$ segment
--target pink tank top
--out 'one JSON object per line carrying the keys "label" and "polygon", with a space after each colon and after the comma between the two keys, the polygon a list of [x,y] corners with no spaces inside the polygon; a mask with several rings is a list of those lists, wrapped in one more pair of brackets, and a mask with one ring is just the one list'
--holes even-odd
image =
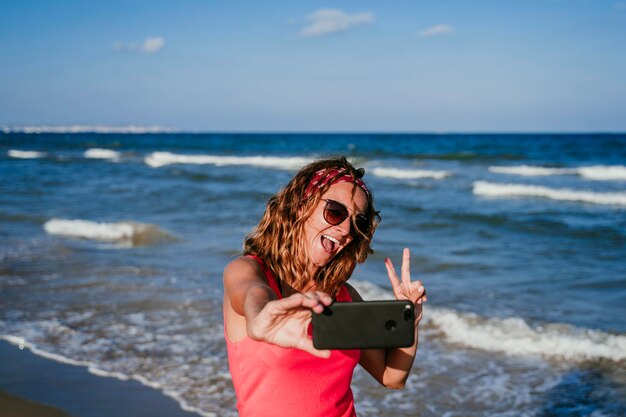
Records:
{"label": "pink tank top", "polygon": [[[237,343],[229,342],[225,329],[225,333],[230,371],[238,402],[237,406],[240,417],[356,417],[352,391],[350,386],[354,369],[360,358],[361,350],[332,350],[330,359],[317,358],[306,352],[297,349],[280,347],[246,337]],[[263,269],[269,284],[278,297],[283,298],[272,272],[261,259],[255,256],[249,256],[259,262]],[[344,285],[337,296],[337,301],[353,301],[347,289]]]}

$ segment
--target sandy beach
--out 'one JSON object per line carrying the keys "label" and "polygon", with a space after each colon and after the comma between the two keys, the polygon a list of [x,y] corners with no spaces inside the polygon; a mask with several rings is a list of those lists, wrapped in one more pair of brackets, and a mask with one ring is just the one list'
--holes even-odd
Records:
{"label": "sandy beach", "polygon": [[66,417],[68,415],[62,411],[55,408],[40,404],[13,396],[4,392],[0,391],[0,417],[26,417],[30,416],[53,417]]}
{"label": "sandy beach", "polygon": [[128,416],[139,417],[193,417],[199,414],[183,411],[177,402],[154,389],[145,386],[135,381],[126,381],[96,376],[88,372],[85,368],[63,364],[35,355],[26,349],[21,349],[4,341],[0,342],[0,417],[18,417],[27,416],[50,417],[63,417],[67,416],[82,417]]}

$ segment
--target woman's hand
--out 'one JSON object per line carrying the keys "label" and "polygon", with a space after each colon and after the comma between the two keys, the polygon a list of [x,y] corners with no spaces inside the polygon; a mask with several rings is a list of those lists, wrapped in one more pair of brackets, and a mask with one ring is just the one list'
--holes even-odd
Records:
{"label": "woman's hand", "polygon": [[331,297],[324,292],[308,292],[303,294],[298,293],[282,299],[268,302],[254,318],[248,320],[247,327],[248,335],[253,339],[262,341],[286,348],[296,348],[310,353],[315,356],[322,358],[330,358],[330,351],[315,349],[307,331],[312,318],[312,312],[321,313],[325,307],[332,303]]}
{"label": "woman's hand", "polygon": [[385,264],[394,293],[397,300],[409,300],[415,304],[416,325],[422,319],[422,303],[427,301],[426,291],[421,281],[417,281],[411,282],[410,273],[410,252],[408,248],[405,248],[403,252],[403,256],[401,272],[401,280],[399,280],[396,272],[390,259],[388,258],[385,259]]}

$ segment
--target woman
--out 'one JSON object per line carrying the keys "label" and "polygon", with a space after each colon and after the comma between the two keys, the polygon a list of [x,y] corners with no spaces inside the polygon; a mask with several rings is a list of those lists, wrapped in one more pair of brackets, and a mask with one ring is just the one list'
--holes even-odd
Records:
{"label": "woman", "polygon": [[404,250],[400,281],[390,260],[386,258],[385,263],[396,299],[410,300],[416,305],[415,344],[407,348],[358,350],[316,350],[308,331],[313,311],[319,313],[334,300],[341,301],[362,300],[357,291],[347,283],[357,263],[362,263],[372,251],[369,246],[380,217],[374,208],[372,195],[362,179],[364,169],[356,170],[344,157],[317,161],[301,169],[284,189],[270,199],[260,223],[246,239],[243,256],[230,263],[224,270],[224,323],[230,369],[237,397],[240,416],[298,416],[356,416],[350,383],[357,362],[385,387],[401,389],[408,377],[417,349],[417,326],[422,316],[422,302],[426,300],[426,293],[420,281],[410,281],[408,248]]}

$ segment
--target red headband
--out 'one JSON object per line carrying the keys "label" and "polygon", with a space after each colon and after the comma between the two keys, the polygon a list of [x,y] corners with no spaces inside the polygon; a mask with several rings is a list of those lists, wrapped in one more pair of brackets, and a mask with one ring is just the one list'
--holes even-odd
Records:
{"label": "red headband", "polygon": [[348,173],[341,175],[346,170],[339,168],[328,168],[317,171],[311,180],[304,194],[304,198],[307,199],[318,189],[322,188],[329,183],[334,184],[344,182],[354,183],[360,187],[366,194],[369,199],[370,193],[365,183],[359,178],[355,178]]}

